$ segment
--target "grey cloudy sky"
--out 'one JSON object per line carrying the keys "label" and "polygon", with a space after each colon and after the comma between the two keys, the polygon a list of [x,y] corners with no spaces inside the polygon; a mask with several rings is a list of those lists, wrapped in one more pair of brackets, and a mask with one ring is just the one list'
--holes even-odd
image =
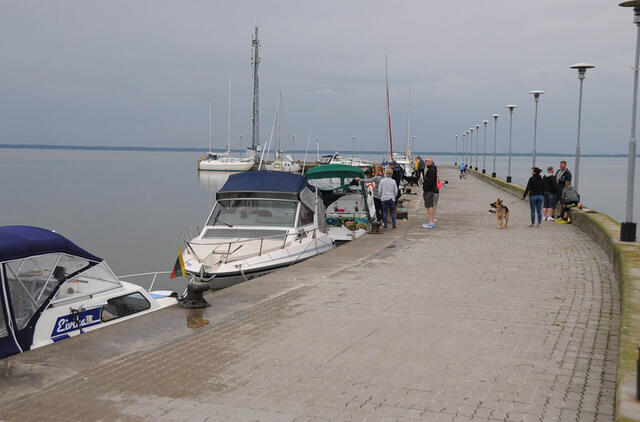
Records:
{"label": "grey cloudy sky", "polygon": [[[249,141],[251,100],[250,37],[255,23],[260,25],[262,44],[261,83],[261,135],[268,138],[278,92],[284,93],[286,147],[291,133],[297,135],[297,147],[303,148],[308,134],[320,140],[321,149],[349,149],[354,134],[361,149],[385,150],[384,54],[388,53],[394,138],[405,147],[408,88],[412,89],[412,134],[416,136],[417,151],[453,151],[453,136],[497,112],[503,114],[505,103],[521,105],[514,116],[514,151],[525,152],[531,149],[533,129],[533,101],[528,92],[534,88],[548,91],[540,102],[538,151],[569,152],[575,150],[578,86],[577,74],[567,66],[584,60],[597,66],[585,80],[583,139],[583,153],[626,153],[629,130],[635,29],[631,11],[610,0],[376,1],[130,1],[0,1],[0,143],[38,143],[82,145],[207,146],[208,98],[214,102],[214,144],[220,146],[226,139],[227,77],[233,75],[233,147],[239,147],[238,135]],[[499,150],[506,151],[506,119],[498,123]]]}

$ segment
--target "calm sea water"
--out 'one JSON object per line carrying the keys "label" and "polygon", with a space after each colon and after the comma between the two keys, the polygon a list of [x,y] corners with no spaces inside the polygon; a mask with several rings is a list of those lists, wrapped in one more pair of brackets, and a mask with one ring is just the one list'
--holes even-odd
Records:
{"label": "calm sea water", "polygon": [[[118,275],[152,271],[169,271],[173,266],[186,229],[203,223],[218,191],[228,175],[209,172],[199,174],[196,168],[198,154],[191,152],[142,152],[27,150],[0,149],[0,225],[25,224],[53,229],[106,260]],[[604,212],[619,220],[624,218],[626,158],[583,158],[581,162],[581,195],[586,205]],[[514,157],[512,163],[514,182],[524,184],[528,178],[531,158]],[[184,279],[170,281],[165,277],[158,280],[156,288],[182,290]],[[497,172],[499,177],[505,177],[507,157],[498,157]],[[561,158],[539,157],[538,166],[557,165]],[[434,156],[436,164],[453,164],[454,156]],[[379,161],[383,157],[378,154],[360,154],[361,158]],[[639,196],[637,192],[635,209],[640,216]],[[569,169],[573,170],[573,160],[568,156]],[[491,172],[491,162],[488,158],[487,167]],[[137,279],[142,284],[148,280]]]}

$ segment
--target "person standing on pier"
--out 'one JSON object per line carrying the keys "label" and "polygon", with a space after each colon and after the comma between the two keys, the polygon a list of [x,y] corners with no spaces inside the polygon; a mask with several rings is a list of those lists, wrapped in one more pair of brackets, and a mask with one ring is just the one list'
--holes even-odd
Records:
{"label": "person standing on pier", "polygon": [[385,177],[380,181],[379,190],[382,207],[382,219],[384,228],[388,227],[387,220],[389,213],[391,217],[393,228],[396,229],[396,223],[395,206],[398,193],[398,188],[396,182],[391,177],[393,174],[393,170],[389,169],[385,173]]}
{"label": "person standing on pier", "polygon": [[370,178],[361,179],[358,177],[354,179],[358,182],[362,180],[366,183],[374,183],[373,193],[373,197],[375,209],[376,217],[379,222],[383,221],[382,220],[382,205],[380,193],[380,183],[383,178],[383,169],[382,165],[376,165],[374,171],[374,175]]}
{"label": "person standing on pier", "polygon": [[529,193],[529,197],[531,216],[531,223],[528,227],[534,227],[535,223],[535,216],[537,212],[537,227],[540,226],[542,218],[542,207],[544,199],[544,181],[540,175],[541,169],[537,167],[532,167],[532,175],[529,179],[523,196],[523,201],[526,197],[527,193]]}
{"label": "person standing on pier", "polygon": [[426,169],[423,184],[423,197],[426,210],[427,208],[428,219],[427,223],[423,224],[423,228],[431,229],[435,228],[435,204],[437,200],[438,191],[437,182],[437,170],[432,159],[428,157],[425,159]]}
{"label": "person standing on pier", "polygon": [[423,179],[424,179],[425,165],[425,163],[423,159],[419,156],[417,158],[418,160],[417,167],[418,173],[417,171],[418,184],[422,178]]}
{"label": "person standing on pier", "polygon": [[543,212],[543,219],[546,221],[554,221],[554,214],[558,201],[558,184],[555,177],[554,173],[554,169],[551,165],[547,170],[548,171],[547,175],[543,178],[544,186],[544,200],[542,212]]}
{"label": "person standing on pier", "polygon": [[560,162],[560,167],[556,173],[556,179],[558,186],[558,190],[557,194],[559,199],[562,195],[562,191],[565,187],[567,182],[572,182],[572,176],[571,172],[566,168],[567,164],[564,160]]}

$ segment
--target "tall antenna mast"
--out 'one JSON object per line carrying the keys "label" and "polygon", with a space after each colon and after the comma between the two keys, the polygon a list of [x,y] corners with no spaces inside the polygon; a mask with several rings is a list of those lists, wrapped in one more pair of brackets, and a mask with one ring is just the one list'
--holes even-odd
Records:
{"label": "tall antenna mast", "polygon": [[208,134],[209,148],[208,152],[211,153],[212,151],[212,106],[211,101],[210,99],[208,103],[209,107],[209,127]]}
{"label": "tall antenna mast", "polygon": [[410,138],[410,118],[411,92],[411,88],[409,88],[408,101],[407,122],[407,143],[406,154],[407,158],[409,158]]}
{"label": "tall antenna mast", "polygon": [[391,128],[390,105],[390,96],[389,92],[388,73],[387,59],[387,55],[385,53],[385,73],[386,87],[387,109],[388,130],[389,138],[389,144],[391,157],[390,158],[393,162],[393,150],[392,133]]}
{"label": "tall antenna mast", "polygon": [[252,58],[253,70],[253,98],[252,121],[252,144],[251,148],[254,152],[254,157],[257,161],[257,156],[256,152],[260,143],[259,138],[259,72],[258,74],[260,60],[259,51],[260,41],[258,37],[258,25],[255,28],[255,34],[252,38],[252,42],[253,54]]}
{"label": "tall antenna mast", "polygon": [[232,93],[231,82],[231,74],[229,74],[228,87],[228,111],[227,144],[227,153],[230,154],[231,132],[231,97]]}

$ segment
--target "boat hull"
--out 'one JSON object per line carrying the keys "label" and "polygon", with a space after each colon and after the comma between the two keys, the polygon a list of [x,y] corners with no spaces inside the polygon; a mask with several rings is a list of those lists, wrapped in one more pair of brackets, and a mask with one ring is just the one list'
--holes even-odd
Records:
{"label": "boat hull", "polygon": [[252,162],[241,162],[229,163],[219,162],[219,160],[203,160],[198,163],[198,169],[201,171],[209,171],[232,172],[240,172],[250,170],[254,163]]}

